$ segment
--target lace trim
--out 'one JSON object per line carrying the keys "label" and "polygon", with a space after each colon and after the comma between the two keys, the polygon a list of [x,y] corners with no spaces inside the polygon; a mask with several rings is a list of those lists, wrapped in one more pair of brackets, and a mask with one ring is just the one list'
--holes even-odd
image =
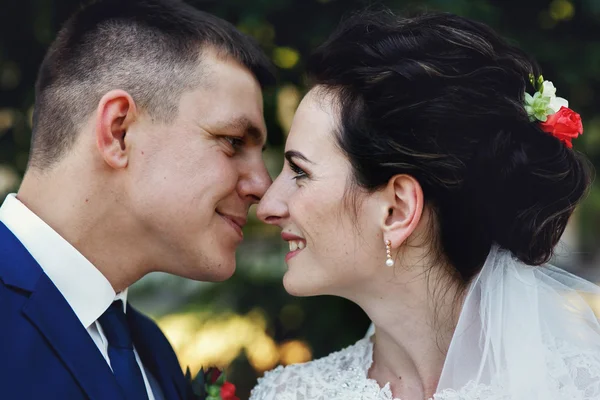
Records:
{"label": "lace trim", "polygon": [[373,344],[369,338],[364,338],[353,345],[320,359],[302,364],[297,364],[285,367],[280,366],[265,374],[264,378],[259,378],[258,384],[251,393],[250,400],[329,400],[333,399],[364,400],[401,400],[393,398],[389,383],[382,388],[376,381],[367,377],[370,368],[373,362]]}
{"label": "lace trim", "polygon": [[[359,341],[354,345],[325,357],[311,362],[284,367],[280,366],[259,379],[258,385],[253,389],[250,400],[401,400],[393,398],[389,383],[382,387],[374,380],[367,377],[373,362],[373,344],[369,337]],[[584,350],[568,342],[557,340],[548,341],[547,364],[552,388],[550,397],[543,400],[600,400],[600,351]],[[490,384],[476,383],[471,381],[459,390],[445,389],[435,394],[432,400],[515,400],[507,394],[501,381]]]}

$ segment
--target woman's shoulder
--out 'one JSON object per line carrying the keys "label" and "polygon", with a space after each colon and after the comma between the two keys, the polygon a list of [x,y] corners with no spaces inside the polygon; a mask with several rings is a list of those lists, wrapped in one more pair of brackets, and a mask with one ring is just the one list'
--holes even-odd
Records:
{"label": "woman's shoulder", "polygon": [[257,385],[252,391],[251,400],[286,400],[326,398],[330,399],[347,397],[340,397],[341,391],[348,389],[352,390],[351,386],[365,380],[372,361],[372,343],[369,338],[365,338],[352,345],[322,358],[305,363],[286,366],[280,366],[273,370],[266,373],[264,377],[259,379]]}

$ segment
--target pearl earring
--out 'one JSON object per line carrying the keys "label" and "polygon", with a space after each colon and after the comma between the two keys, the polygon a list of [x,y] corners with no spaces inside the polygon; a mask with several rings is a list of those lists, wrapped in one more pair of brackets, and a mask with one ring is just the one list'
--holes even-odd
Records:
{"label": "pearl earring", "polygon": [[386,248],[386,266],[391,267],[394,265],[394,260],[392,259],[391,252],[391,242],[390,240],[386,240],[385,242]]}

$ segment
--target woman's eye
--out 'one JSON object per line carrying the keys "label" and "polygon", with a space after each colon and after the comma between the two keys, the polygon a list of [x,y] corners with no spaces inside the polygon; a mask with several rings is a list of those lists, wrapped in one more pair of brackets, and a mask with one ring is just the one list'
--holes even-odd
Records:
{"label": "woman's eye", "polygon": [[308,176],[306,172],[298,166],[295,164],[290,162],[289,165],[291,170],[296,174],[292,179],[297,180],[304,178],[305,178]]}

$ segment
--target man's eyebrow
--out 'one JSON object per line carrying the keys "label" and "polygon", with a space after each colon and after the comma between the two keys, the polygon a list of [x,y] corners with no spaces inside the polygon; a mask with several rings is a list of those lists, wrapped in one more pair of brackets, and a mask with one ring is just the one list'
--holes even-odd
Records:
{"label": "man's eyebrow", "polygon": [[218,126],[218,129],[224,131],[240,131],[245,133],[250,139],[255,144],[259,144],[263,146],[263,151],[266,144],[266,132],[261,128],[248,118],[244,116],[242,116],[226,122]]}

